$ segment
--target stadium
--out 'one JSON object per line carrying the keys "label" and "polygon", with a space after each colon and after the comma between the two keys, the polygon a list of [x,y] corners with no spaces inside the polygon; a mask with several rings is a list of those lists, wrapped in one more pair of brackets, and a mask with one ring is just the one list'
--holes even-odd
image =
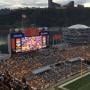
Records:
{"label": "stadium", "polygon": [[32,28],[34,27],[27,29],[26,28],[25,32],[17,31],[19,32],[10,32],[8,36],[8,47],[10,56],[9,57],[5,56],[3,56],[7,58],[2,58],[1,56],[0,69],[0,81],[1,85],[0,90],[3,90],[2,88],[6,88],[4,90],[12,90],[10,89],[17,90],[53,90],[56,86],[58,87],[63,83],[68,80],[71,81],[72,79],[80,77],[88,73],[89,71],[88,65],[86,61],[89,61],[90,59],[90,47],[89,45],[85,45],[72,47],[68,47],[63,50],[60,49],[61,47],[57,45],[57,47],[47,47],[49,44],[49,40],[50,36],[48,31],[42,31],[36,28]]}
{"label": "stadium", "polygon": [[62,30],[63,32],[63,37],[65,42],[70,44],[71,45],[77,45],[86,44],[90,44],[90,27],[89,27],[85,25],[79,24],[75,24],[77,25],[73,25]]}

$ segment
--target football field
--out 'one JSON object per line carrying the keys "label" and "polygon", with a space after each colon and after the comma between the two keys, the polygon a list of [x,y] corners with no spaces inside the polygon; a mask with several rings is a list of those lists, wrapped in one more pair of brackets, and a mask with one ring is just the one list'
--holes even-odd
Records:
{"label": "football field", "polygon": [[90,90],[90,74],[88,75],[87,75],[79,79],[72,82],[68,84],[63,86],[64,87],[60,87],[56,90]]}

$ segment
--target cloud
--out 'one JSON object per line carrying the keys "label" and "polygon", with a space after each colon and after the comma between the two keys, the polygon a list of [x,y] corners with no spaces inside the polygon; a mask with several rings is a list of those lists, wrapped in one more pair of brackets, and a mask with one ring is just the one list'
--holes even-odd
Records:
{"label": "cloud", "polygon": [[30,0],[32,1],[28,0],[27,1],[26,3],[26,1],[22,2],[23,5],[31,7],[47,7],[48,3],[48,0],[44,1],[46,0]]}
{"label": "cloud", "polygon": [[20,7],[21,6],[22,8],[22,5],[20,1],[21,0],[9,0],[11,1],[7,0],[0,0],[0,8],[13,8]]}
{"label": "cloud", "polygon": [[90,3],[86,2],[88,3],[84,3],[85,8],[86,7],[90,7]]}
{"label": "cloud", "polygon": [[[48,3],[48,0],[0,0],[0,8],[10,8],[8,7],[12,8],[25,7],[47,7]],[[82,4],[86,6],[90,6],[90,0],[73,0],[74,1],[75,1],[76,6],[78,4]],[[66,4],[70,2],[71,1],[73,1],[71,0],[53,0],[54,2],[62,4]]]}

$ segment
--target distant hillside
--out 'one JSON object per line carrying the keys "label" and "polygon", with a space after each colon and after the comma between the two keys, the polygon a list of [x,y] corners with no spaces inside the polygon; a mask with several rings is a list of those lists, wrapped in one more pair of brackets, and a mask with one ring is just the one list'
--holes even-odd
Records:
{"label": "distant hillside", "polygon": [[1,10],[0,11],[0,30],[8,30],[9,28],[16,27],[21,27],[22,25],[22,17],[21,17],[23,13],[24,15],[25,13],[26,17],[27,18],[23,19],[24,27],[31,26],[29,25],[35,24],[37,26],[48,26],[46,27],[58,26],[62,27],[63,26],[69,26],[73,24],[78,24],[76,23],[84,24],[90,26],[90,8],[75,8],[59,9],[50,9],[46,8],[42,9],[38,8],[38,9],[33,8],[35,9],[24,8],[24,9],[8,10],[9,9]]}

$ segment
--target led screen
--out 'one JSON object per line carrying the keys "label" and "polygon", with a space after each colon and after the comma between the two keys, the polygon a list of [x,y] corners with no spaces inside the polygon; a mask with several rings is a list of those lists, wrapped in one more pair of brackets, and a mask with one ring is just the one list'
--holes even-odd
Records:
{"label": "led screen", "polygon": [[46,47],[46,36],[42,36],[42,46],[43,48]]}
{"label": "led screen", "polygon": [[17,52],[23,52],[35,50],[46,47],[46,36],[36,36],[34,37],[29,37],[15,38],[11,39],[11,45],[12,51]]}
{"label": "led screen", "polygon": [[35,37],[28,37],[22,38],[22,51],[26,51],[39,49],[42,48],[42,37],[41,36],[37,36]]}
{"label": "led screen", "polygon": [[20,38],[16,38],[16,52],[21,52],[21,39]]}

